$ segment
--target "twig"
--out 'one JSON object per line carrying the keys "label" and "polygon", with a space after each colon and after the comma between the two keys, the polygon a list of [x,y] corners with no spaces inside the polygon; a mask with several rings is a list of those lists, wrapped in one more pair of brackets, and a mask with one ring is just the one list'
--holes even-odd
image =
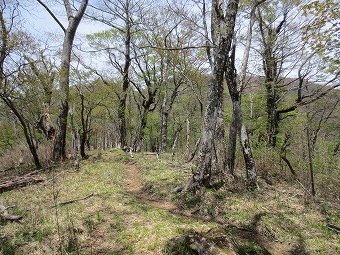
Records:
{"label": "twig", "polygon": [[337,234],[340,234],[340,228],[333,224],[329,223],[327,223],[327,227],[331,230],[335,231]]}
{"label": "twig", "polygon": [[85,200],[95,195],[93,194],[95,193],[92,193],[82,198],[79,198],[71,200],[61,202],[54,205],[49,208],[55,208],[55,207],[64,205],[80,201]]}
{"label": "twig", "polygon": [[8,213],[7,209],[15,207],[13,206],[4,206],[0,200],[0,217],[1,217],[6,220],[14,222],[18,222],[19,221],[23,218],[22,216],[12,215]]}
{"label": "twig", "polygon": [[312,195],[306,187],[304,187],[304,185],[297,179],[295,179],[306,192],[311,196],[312,196]]}

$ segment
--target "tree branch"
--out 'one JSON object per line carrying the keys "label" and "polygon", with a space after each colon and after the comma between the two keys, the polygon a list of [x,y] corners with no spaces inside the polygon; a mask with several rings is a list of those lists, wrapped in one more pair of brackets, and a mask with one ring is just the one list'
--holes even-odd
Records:
{"label": "tree branch", "polygon": [[38,3],[43,6],[46,10],[57,23],[60,26],[64,33],[66,33],[66,29],[65,28],[62,24],[54,14],[48,7],[48,6],[41,1],[42,0],[37,0]]}
{"label": "tree branch", "polygon": [[55,208],[55,207],[64,205],[69,204],[80,201],[85,200],[95,195],[96,194],[92,193],[84,197],[71,200],[61,202],[54,205],[49,208]]}

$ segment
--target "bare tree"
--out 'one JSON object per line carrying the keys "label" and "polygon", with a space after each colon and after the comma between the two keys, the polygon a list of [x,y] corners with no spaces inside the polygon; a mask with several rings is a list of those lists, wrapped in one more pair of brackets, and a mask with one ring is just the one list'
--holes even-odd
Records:
{"label": "bare tree", "polygon": [[64,39],[61,60],[61,65],[59,78],[60,90],[60,99],[59,112],[57,122],[56,136],[54,144],[53,155],[53,160],[62,160],[66,159],[66,155],[65,151],[66,143],[67,120],[69,107],[69,86],[70,66],[72,46],[78,26],[85,12],[86,8],[88,4],[88,0],[82,0],[78,10],[74,10],[74,6],[70,2],[69,0],[64,0],[64,6],[66,11],[68,22],[67,28],[64,27],[61,22],[47,5],[40,0],[37,0],[48,12],[51,16],[58,24],[64,32]]}
{"label": "bare tree", "polygon": [[136,34],[139,30],[139,24],[142,22],[143,18],[141,2],[137,0],[120,0],[116,1],[108,0],[104,0],[101,6],[91,6],[95,11],[89,15],[90,19],[101,22],[111,28],[111,30],[89,36],[91,43],[101,55],[104,51],[112,67],[120,74],[122,81],[121,91],[114,91],[119,100],[118,112],[118,120],[120,141],[119,147],[123,148],[128,145],[127,136],[126,104],[127,102],[128,90],[131,84],[130,77],[132,58],[131,50],[133,41]]}
{"label": "bare tree", "polygon": [[201,146],[199,154],[198,163],[194,174],[188,184],[186,185],[185,190],[192,190],[195,192],[199,191],[203,186],[208,187],[215,184],[223,184],[225,180],[227,172],[225,144],[225,135],[223,105],[223,83],[225,71],[225,65],[229,54],[231,50],[232,42],[239,2],[238,0],[230,0],[227,4],[226,11],[224,11],[224,1],[218,0],[212,0],[211,29],[213,48],[213,69],[211,81],[208,90],[207,105],[203,121],[203,125],[201,137]]}
{"label": "bare tree", "polygon": [[[2,1],[0,4],[0,24],[1,28],[0,55],[0,97],[10,110],[11,110],[18,120],[22,128],[28,146],[33,158],[36,168],[38,169],[42,168],[38,154],[32,126],[28,120],[26,119],[19,106],[14,102],[13,95],[17,94],[16,98],[21,98],[21,95],[25,93],[20,88],[20,84],[24,82],[19,78],[23,76],[22,70],[26,64],[20,54],[14,53],[17,51],[21,52],[27,50],[23,47],[31,42],[29,36],[19,31],[14,32],[14,25],[18,16],[18,6],[16,3],[7,5],[6,1]],[[25,41],[25,45],[21,40]]]}
{"label": "bare tree", "polygon": [[256,9],[264,0],[253,1],[251,8],[248,29],[247,28],[246,40],[239,81],[237,79],[237,71],[235,67],[236,38],[234,38],[234,42],[230,56],[226,62],[226,75],[225,75],[229,92],[233,105],[232,120],[229,133],[228,154],[228,164],[231,174],[234,175],[235,162],[236,146],[237,135],[239,136],[247,174],[247,184],[249,189],[254,189],[258,187],[257,182],[255,163],[252,153],[247,129],[243,121],[241,106],[241,100],[242,92],[246,85],[246,74],[252,37],[253,26],[255,22],[255,13]]}

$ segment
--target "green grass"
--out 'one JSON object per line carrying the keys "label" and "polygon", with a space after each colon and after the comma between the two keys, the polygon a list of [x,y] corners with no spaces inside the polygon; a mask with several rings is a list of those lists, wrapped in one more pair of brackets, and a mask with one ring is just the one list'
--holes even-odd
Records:
{"label": "green grass", "polygon": [[[82,163],[80,171],[69,169],[59,169],[46,174],[46,182],[1,194],[1,198],[6,205],[15,205],[12,213],[24,216],[22,223],[0,222],[0,254],[6,255],[25,254],[60,254],[59,248],[63,254],[169,254],[169,241],[191,231],[205,232],[217,224],[198,220],[194,218],[183,217],[155,207],[128,193],[124,190],[125,162],[134,163],[142,170],[142,181],[145,191],[153,198],[174,201],[180,208],[197,212],[200,216],[218,217],[227,223],[255,231],[256,237],[269,245],[274,243],[284,246],[297,254],[335,254],[340,252],[339,235],[327,228],[327,222],[340,226],[340,212],[332,205],[304,204],[304,199],[299,189],[282,184],[275,186],[267,186],[262,182],[260,192],[249,193],[230,187],[216,191],[206,189],[201,196],[194,196],[190,193],[180,194],[172,192],[175,187],[184,185],[190,177],[193,166],[170,160],[169,155],[162,155],[158,161],[154,155],[144,155],[136,154],[133,160],[121,151],[114,150],[95,154]],[[84,197],[93,193],[94,195],[84,200],[52,208],[55,203]],[[184,243],[179,249],[184,254],[191,254]],[[225,232],[237,236],[234,228],[227,228]],[[250,249],[253,245],[250,241],[245,243],[244,250]]]}
{"label": "green grass", "polygon": [[[2,223],[0,234],[6,236],[1,239],[0,254],[6,255],[17,254],[60,254],[57,248],[61,248],[64,254],[160,254],[169,239],[179,235],[187,229],[208,230],[213,225],[172,215],[172,214],[144,203],[124,190],[125,161],[129,159],[123,153],[115,151],[98,154],[83,162],[79,172],[66,169],[56,169],[54,173],[49,173],[46,177],[48,181],[40,185],[34,185],[1,194],[2,199],[6,205],[16,205],[16,209],[12,212],[24,216],[22,224],[12,223]],[[95,195],[85,200],[54,208],[50,208],[56,203],[84,197],[92,193]],[[52,200],[55,194],[57,201]]]}
{"label": "green grass", "polygon": [[237,188],[229,187],[217,191],[211,190],[205,190],[201,196],[195,196],[190,193],[178,194],[171,192],[175,187],[184,185],[190,177],[193,166],[189,164],[181,164],[169,160],[169,156],[164,155],[157,161],[153,155],[135,159],[137,163],[144,171],[143,183],[152,195],[174,200],[179,206],[197,212],[201,215],[209,217],[220,217],[226,222],[245,228],[254,229],[260,238],[269,243],[274,242],[285,245],[287,249],[296,254],[336,254],[340,251],[340,239],[337,233],[327,228],[327,222],[332,222],[335,226],[340,226],[340,213],[338,205],[327,206],[316,203],[305,203],[302,190],[289,184],[279,184],[275,186],[269,186],[260,181],[261,191],[248,193]]}

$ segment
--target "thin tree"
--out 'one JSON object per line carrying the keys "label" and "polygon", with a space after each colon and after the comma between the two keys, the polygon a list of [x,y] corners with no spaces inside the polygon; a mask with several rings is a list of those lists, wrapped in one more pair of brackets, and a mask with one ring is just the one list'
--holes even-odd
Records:
{"label": "thin tree", "polygon": [[95,34],[87,37],[95,48],[100,51],[105,51],[112,67],[117,71],[118,71],[122,79],[121,91],[115,91],[119,101],[119,105],[117,110],[119,135],[119,147],[123,148],[128,146],[127,135],[127,129],[126,108],[128,92],[130,85],[130,77],[132,58],[131,51],[133,40],[139,29],[138,25],[142,22],[143,18],[142,9],[140,1],[130,0],[121,0],[117,1],[109,0],[103,0],[103,6],[90,6],[97,12],[89,15],[90,19],[101,22],[111,28],[110,30]]}
{"label": "thin tree", "polygon": [[[6,66],[12,66],[10,65],[6,65],[7,59],[12,60],[14,52],[19,49],[19,51],[25,51],[23,44],[21,40],[26,40],[26,44],[30,42],[30,38],[26,34],[19,32],[13,32],[14,29],[15,19],[18,15],[18,8],[17,4],[7,6],[5,2],[0,2],[0,23],[1,31],[0,60],[0,97],[7,106],[11,110],[18,120],[22,128],[28,146],[37,169],[42,167],[39,159],[35,140],[32,134],[32,127],[13,100],[13,93],[18,93],[18,98],[22,93],[16,91],[16,87],[20,87],[19,83],[23,83],[18,76],[22,76],[21,70],[25,65],[20,56],[21,55],[14,57],[18,59],[13,66],[14,70],[6,70]],[[19,40],[14,40],[14,38],[22,38]]]}
{"label": "thin tree", "polygon": [[246,85],[246,74],[252,37],[253,26],[255,22],[255,13],[256,9],[264,0],[257,0],[252,3],[248,28],[246,37],[246,41],[239,81],[237,81],[237,71],[235,67],[236,38],[234,38],[234,43],[229,57],[226,62],[226,80],[229,92],[233,105],[232,120],[229,133],[228,154],[228,164],[231,175],[234,175],[236,148],[237,135],[239,136],[247,174],[247,185],[249,189],[254,189],[258,187],[256,179],[257,180],[255,162],[252,153],[247,129],[243,121],[241,106],[241,100],[242,92]]}

